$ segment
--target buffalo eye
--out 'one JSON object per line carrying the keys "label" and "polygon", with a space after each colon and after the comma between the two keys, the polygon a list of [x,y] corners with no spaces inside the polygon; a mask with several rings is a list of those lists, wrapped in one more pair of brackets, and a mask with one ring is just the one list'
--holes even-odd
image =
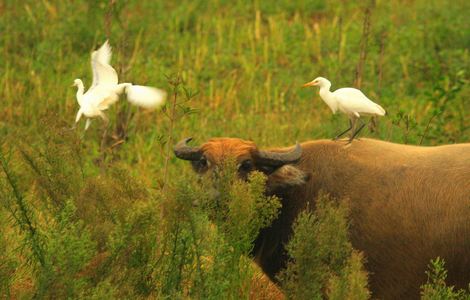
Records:
{"label": "buffalo eye", "polygon": [[249,172],[253,169],[253,164],[251,160],[246,160],[242,162],[239,167],[239,171],[242,172],[248,173]]}
{"label": "buffalo eye", "polygon": [[275,170],[275,168],[271,166],[260,166],[259,169],[264,173],[268,175],[274,172]]}

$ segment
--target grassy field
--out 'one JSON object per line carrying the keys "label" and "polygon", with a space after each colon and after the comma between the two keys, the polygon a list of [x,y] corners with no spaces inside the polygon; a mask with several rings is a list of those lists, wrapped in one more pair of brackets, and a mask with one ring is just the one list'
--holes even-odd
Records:
{"label": "grassy field", "polygon": [[[169,147],[182,137],[193,136],[197,144],[217,135],[251,139],[262,147],[285,146],[312,139],[330,138],[348,125],[345,116],[333,115],[314,89],[301,89],[302,84],[318,76],[330,78],[334,89],[346,86],[359,86],[369,97],[387,110],[387,115],[379,120],[377,132],[363,131],[362,135],[402,143],[431,145],[470,141],[470,56],[469,1],[422,0],[356,1],[325,0],[237,1],[214,0],[178,1],[22,1],[2,0],[0,5],[0,138],[2,154],[0,224],[4,254],[0,263],[0,278],[7,295],[18,297],[48,297],[52,286],[47,283],[61,274],[43,278],[37,274],[38,257],[32,245],[41,245],[32,232],[41,232],[51,240],[67,232],[84,254],[71,268],[67,276],[74,278],[101,253],[114,253],[116,259],[108,262],[125,274],[123,258],[118,258],[119,240],[129,228],[122,225],[152,206],[151,211],[161,211],[148,203],[178,195],[178,182],[192,171],[186,163],[175,159]],[[71,130],[78,107],[75,97],[76,89],[71,86],[75,78],[82,78],[87,88],[91,83],[90,52],[106,40],[110,40],[114,52],[112,62],[123,81],[160,87],[170,94],[168,105],[161,111],[144,111],[120,102],[107,112],[112,122],[106,133],[103,121],[95,120],[88,131],[84,132],[84,120],[75,131]],[[77,297],[93,281],[97,298],[109,288],[120,295],[175,295],[163,286],[151,291],[135,289],[129,294],[117,291],[114,279],[103,273],[99,278],[94,274],[70,289],[70,297]],[[106,203],[108,212],[93,218],[93,209],[100,210],[99,201]],[[44,246],[42,251],[53,257],[60,247]],[[213,230],[206,220],[200,220],[202,230]],[[176,288],[183,298],[186,291]],[[156,220],[148,215],[149,224]],[[172,109],[174,98],[178,104]]]}

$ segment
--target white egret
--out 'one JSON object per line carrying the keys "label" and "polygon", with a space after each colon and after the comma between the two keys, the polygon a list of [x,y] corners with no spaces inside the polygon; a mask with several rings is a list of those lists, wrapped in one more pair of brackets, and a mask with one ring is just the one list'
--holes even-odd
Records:
{"label": "white egret", "polygon": [[81,79],[74,79],[74,86],[78,87],[76,95],[80,108],[76,116],[75,122],[77,123],[83,114],[87,118],[85,130],[90,126],[91,118],[100,117],[107,123],[108,119],[104,112],[108,107],[118,101],[120,95],[125,93],[129,102],[138,106],[146,108],[155,108],[164,104],[166,96],[165,91],[152,87],[136,85],[129,83],[119,83],[117,73],[110,63],[112,53],[108,41],[104,41],[106,42],[97,50],[92,53],[91,58],[91,63],[93,75],[93,82],[89,89],[84,94],[84,85]]}
{"label": "white egret", "polygon": [[[331,82],[325,78],[321,77],[314,78],[314,80],[303,85],[303,87],[318,86],[320,87],[319,94],[323,101],[327,104],[334,114],[339,110],[340,111],[348,116],[350,121],[350,127],[336,136],[333,140],[337,140],[340,137],[348,132],[352,129],[353,131],[349,140],[350,143],[358,133],[362,130],[365,125],[363,121],[359,118],[362,116],[382,116],[386,114],[385,110],[379,105],[367,98],[360,90],[353,88],[341,88],[332,92],[330,90]],[[359,120],[362,124],[360,128],[356,130],[356,121]]]}

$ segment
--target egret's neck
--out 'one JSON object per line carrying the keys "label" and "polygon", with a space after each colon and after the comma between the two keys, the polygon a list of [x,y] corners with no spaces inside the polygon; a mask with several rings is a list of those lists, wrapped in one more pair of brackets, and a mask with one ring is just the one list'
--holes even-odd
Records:
{"label": "egret's neck", "polygon": [[84,86],[82,81],[80,80],[77,85],[77,90],[76,97],[79,103],[81,102],[83,96],[84,90]]}
{"label": "egret's neck", "polygon": [[327,80],[323,79],[320,83],[319,88],[320,86],[320,93],[325,92],[329,92],[331,87],[331,82]]}
{"label": "egret's neck", "polygon": [[337,108],[337,102],[334,97],[331,91],[330,92],[331,84],[330,82],[323,84],[320,88],[319,92],[320,96],[323,100],[330,108],[333,112],[334,113],[336,112]]}

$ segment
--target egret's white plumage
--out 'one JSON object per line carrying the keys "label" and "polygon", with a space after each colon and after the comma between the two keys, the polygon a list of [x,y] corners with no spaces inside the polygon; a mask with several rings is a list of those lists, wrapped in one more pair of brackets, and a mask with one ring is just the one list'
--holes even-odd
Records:
{"label": "egret's white plumage", "polygon": [[[314,78],[314,80],[303,85],[304,87],[315,86],[319,86],[320,88],[319,94],[322,99],[329,107],[333,113],[339,111],[349,116],[350,120],[350,128],[336,137],[336,139],[350,130],[355,126],[357,120],[362,116],[382,116],[386,113],[383,108],[366,97],[360,90],[353,88],[341,88],[332,92],[330,90],[331,82],[325,78],[321,77]],[[364,127],[364,123],[358,130],[354,132],[350,140],[354,139],[354,136]]]}
{"label": "egret's white plumage", "polygon": [[155,108],[161,106],[164,102],[167,94],[162,90],[152,87],[134,85],[131,83],[119,83],[117,73],[110,63],[112,52],[107,40],[100,48],[92,53],[91,58],[91,63],[93,75],[93,79],[92,84],[85,94],[83,82],[79,79],[75,79],[74,84],[77,88],[76,98],[80,106],[76,116],[76,122],[78,122],[83,114],[87,119],[85,130],[90,126],[90,118],[100,117],[107,122],[108,120],[103,111],[107,109],[113,104],[118,101],[121,94],[126,93],[129,102],[138,106],[146,108]]}
{"label": "egret's white plumage", "polygon": [[151,87],[145,86],[136,85],[132,85],[126,88],[127,97],[128,101],[138,106],[146,108],[151,108],[155,107],[155,105],[159,106],[164,104],[165,96],[166,98],[166,93],[159,89]]}

